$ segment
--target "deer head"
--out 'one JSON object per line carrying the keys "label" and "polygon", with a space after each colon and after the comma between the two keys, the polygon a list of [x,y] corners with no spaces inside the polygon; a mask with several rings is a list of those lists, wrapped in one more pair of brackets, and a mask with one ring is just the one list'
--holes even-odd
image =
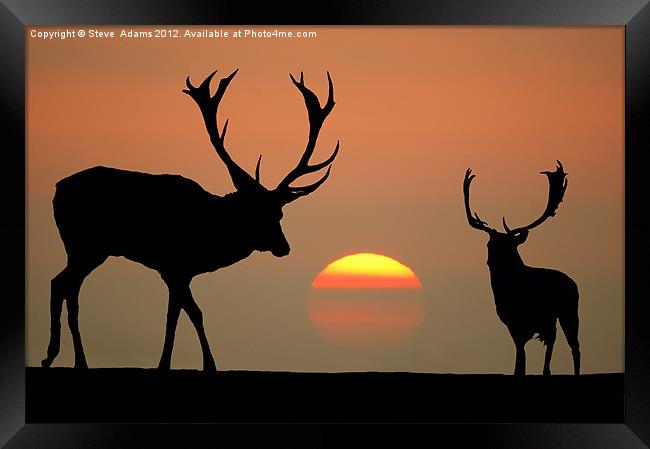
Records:
{"label": "deer head", "polygon": [[[235,70],[232,74],[220,80],[218,87],[214,95],[210,95],[210,83],[216,72],[211,73],[198,87],[193,87],[188,76],[186,82],[187,88],[182,91],[189,95],[198,105],[203,117],[210,140],[216,152],[227,168],[238,195],[242,199],[240,203],[244,211],[246,226],[252,226],[255,249],[262,251],[271,251],[274,256],[282,257],[289,253],[290,247],[279,224],[283,216],[282,211],[283,206],[318,189],[329,177],[332,163],[338,154],[339,146],[338,142],[332,154],[325,160],[319,163],[310,164],[310,159],[313,154],[321,127],[335,105],[333,94],[333,85],[329,72],[327,73],[329,92],[326,104],[322,108],[316,95],[305,86],[302,71],[298,82],[290,73],[291,80],[303,96],[308,113],[309,125],[308,139],[305,150],[297,164],[274,189],[270,190],[263,186],[260,180],[260,171],[261,155],[257,162],[254,178],[242,168],[230,157],[225,147],[225,139],[228,123],[227,119],[221,132],[218,128],[217,115],[219,104],[229,84],[239,70]],[[292,186],[294,182],[304,175],[316,172],[325,168],[328,169],[319,180],[311,184],[303,186]]]}
{"label": "deer head", "polygon": [[518,252],[517,247],[526,241],[529,231],[538,226],[551,217],[555,216],[556,211],[563,198],[568,182],[561,162],[557,161],[558,165],[554,172],[547,171],[539,172],[547,176],[549,184],[549,190],[547,206],[541,216],[527,226],[511,229],[507,225],[505,218],[503,218],[503,225],[505,233],[500,232],[488,226],[486,222],[482,221],[476,213],[472,215],[469,196],[471,183],[475,176],[469,168],[466,172],[463,185],[464,201],[466,213],[469,225],[474,228],[488,233],[490,238],[488,242],[488,264],[489,268],[505,267],[524,264]]}

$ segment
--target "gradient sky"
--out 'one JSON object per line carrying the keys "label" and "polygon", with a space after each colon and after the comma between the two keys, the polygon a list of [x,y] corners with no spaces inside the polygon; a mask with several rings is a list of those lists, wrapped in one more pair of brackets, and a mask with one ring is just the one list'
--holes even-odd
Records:
{"label": "gradient sky", "polygon": [[[324,100],[326,93],[326,69],[333,75],[336,104],[320,135],[315,160],[327,156],[340,138],[341,149],[328,182],[315,193],[284,208],[283,228],[293,251],[283,260],[260,252],[231,267],[193,279],[193,294],[202,308],[213,352],[219,369],[315,371],[388,371],[510,373],[514,365],[514,348],[507,330],[496,316],[487,267],[486,235],[468,227],[462,203],[462,179],[467,166],[473,167],[472,204],[483,220],[498,228],[503,215],[514,228],[536,219],[546,205],[547,181],[539,172],[553,169],[560,158],[570,182],[557,216],[533,231],[519,252],[529,265],[556,268],[570,275],[579,285],[583,372],[622,372],[623,368],[623,285],[624,31],[622,27],[553,28],[513,27],[305,27],[303,31],[318,31],[316,39],[240,39],[42,40],[27,38],[27,198],[28,228],[27,365],[38,365],[45,352],[49,330],[49,281],[65,266],[65,253],[52,216],[51,200],[57,180],[90,166],[103,165],[155,173],[176,173],[193,179],[215,195],[234,190],[226,171],[211,147],[195,104],[181,92],[187,74],[196,83],[216,68],[222,76],[240,68],[220,107],[220,119],[230,118],[227,146],[235,161],[252,172],[259,153],[263,155],[262,182],[273,188],[298,161],[306,139],[307,123],[304,102],[287,75],[304,71],[306,84]],[[329,263],[355,252],[372,252],[394,257],[414,271],[423,285],[426,314],[415,335],[399,345],[382,349],[344,347],[322,338],[308,316],[310,284]],[[120,258],[111,258],[85,280],[80,297],[80,324],[89,366],[156,366],[162,349],[167,292],[157,273]],[[188,319],[181,315],[173,357],[174,368],[201,368],[200,346]],[[558,337],[553,362],[554,373],[573,372],[564,336]],[[528,344],[528,372],[541,373],[544,348],[534,340]],[[70,336],[65,326],[57,366],[73,364]]]}

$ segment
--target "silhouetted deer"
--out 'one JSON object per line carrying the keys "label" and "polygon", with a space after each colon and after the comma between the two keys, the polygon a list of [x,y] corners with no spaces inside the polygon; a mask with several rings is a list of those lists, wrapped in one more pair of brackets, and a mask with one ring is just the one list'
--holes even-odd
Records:
{"label": "silhouetted deer", "polygon": [[[215,94],[210,95],[210,83],[216,71],[209,75],[197,88],[186,79],[186,92],[199,106],[211,143],[228,170],[236,191],[223,197],[210,194],[193,181],[177,175],[157,175],[100,167],[91,168],[72,175],[58,182],[53,202],[55,220],[68,257],[67,266],[51,281],[51,334],[46,358],[42,362],[42,367],[49,367],[59,353],[60,339],[60,318],[63,302],[67,299],[68,321],[73,340],[76,368],[87,368],[78,322],[78,294],[84,279],[110,256],[122,256],[159,272],[169,291],[169,297],[165,337],[159,368],[169,370],[177,322],[181,309],[187,313],[197,332],[202,350],[204,371],[215,371],[216,367],[204,329],[202,313],[192,296],[190,282],[194,276],[226,267],[247,257],[254,251],[270,251],[274,256],[281,257],[290,253],[290,247],[281,228],[282,206],[314,191],[326,181],[339,148],[338,142],[332,155],[321,163],[310,165],[320,129],[335,105],[331,78],[327,72],[329,92],[326,104],[322,109],[316,95],[305,86],[302,72],[299,81],[289,76],[304,98],[309,118],[309,132],[306,147],[298,163],[273,190],[267,190],[260,182],[260,158],[257,162],[254,178],[233,161],[224,145],[228,120],[219,133],[217,119],[218,106],[229,84],[236,74],[237,70],[221,80]],[[325,168],[327,172],[316,182],[306,186],[291,186],[299,177]]]}
{"label": "silhouetted deer", "polygon": [[465,208],[470,227],[489,233],[487,265],[490,271],[491,285],[499,318],[508,328],[516,348],[515,375],[525,375],[525,344],[537,333],[539,338],[546,346],[543,374],[550,375],[550,364],[556,336],[556,323],[558,319],[571,349],[575,375],[580,373],[580,351],[578,337],[579,318],[578,313],[578,301],[579,295],[576,283],[564,273],[555,270],[525,266],[516,247],[525,242],[529,231],[553,216],[563,198],[568,183],[562,164],[558,160],[558,166],[554,172],[544,171],[549,180],[549,194],[547,206],[542,215],[529,225],[510,230],[503,218],[504,234],[489,227],[476,213],[472,216],[469,200],[470,184],[475,176],[469,168],[465,175],[463,186]]}

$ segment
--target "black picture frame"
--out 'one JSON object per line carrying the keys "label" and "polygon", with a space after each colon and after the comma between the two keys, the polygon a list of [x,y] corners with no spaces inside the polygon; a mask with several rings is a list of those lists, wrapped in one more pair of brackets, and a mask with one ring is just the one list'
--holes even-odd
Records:
{"label": "black picture frame", "polygon": [[[644,175],[645,150],[648,142],[650,102],[650,8],[645,0],[493,0],[489,1],[451,0],[428,2],[413,0],[394,0],[364,4],[332,1],[316,5],[302,2],[267,2],[253,8],[247,2],[186,0],[161,2],[118,0],[107,2],[75,0],[4,0],[0,7],[0,103],[3,137],[0,224],[0,273],[5,294],[0,311],[0,443],[9,448],[36,448],[195,447],[209,442],[212,447],[232,437],[242,446],[276,443],[287,447],[324,445],[328,446],[378,442],[403,445],[417,441],[438,443],[449,440],[448,447],[589,448],[642,448],[650,445],[650,319],[650,307],[644,295],[644,253],[649,247],[650,217]],[[352,429],[347,425],[306,424],[277,426],[238,424],[233,425],[77,424],[25,424],[25,160],[25,28],[30,25],[117,24],[185,24],[430,25],[625,26],[625,413],[624,423],[600,424],[475,424],[365,425]],[[342,434],[355,430],[343,440]]]}

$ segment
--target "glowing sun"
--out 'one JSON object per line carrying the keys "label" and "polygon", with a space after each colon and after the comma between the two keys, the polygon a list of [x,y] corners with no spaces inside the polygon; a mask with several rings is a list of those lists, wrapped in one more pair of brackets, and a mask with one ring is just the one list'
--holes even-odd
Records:
{"label": "glowing sun", "polygon": [[410,268],[394,259],[383,255],[368,253],[359,253],[346,256],[329,264],[316,276],[311,285],[309,305],[309,316],[314,326],[323,337],[329,341],[347,346],[385,346],[400,343],[409,339],[419,327],[424,317],[424,305],[422,284]]}

